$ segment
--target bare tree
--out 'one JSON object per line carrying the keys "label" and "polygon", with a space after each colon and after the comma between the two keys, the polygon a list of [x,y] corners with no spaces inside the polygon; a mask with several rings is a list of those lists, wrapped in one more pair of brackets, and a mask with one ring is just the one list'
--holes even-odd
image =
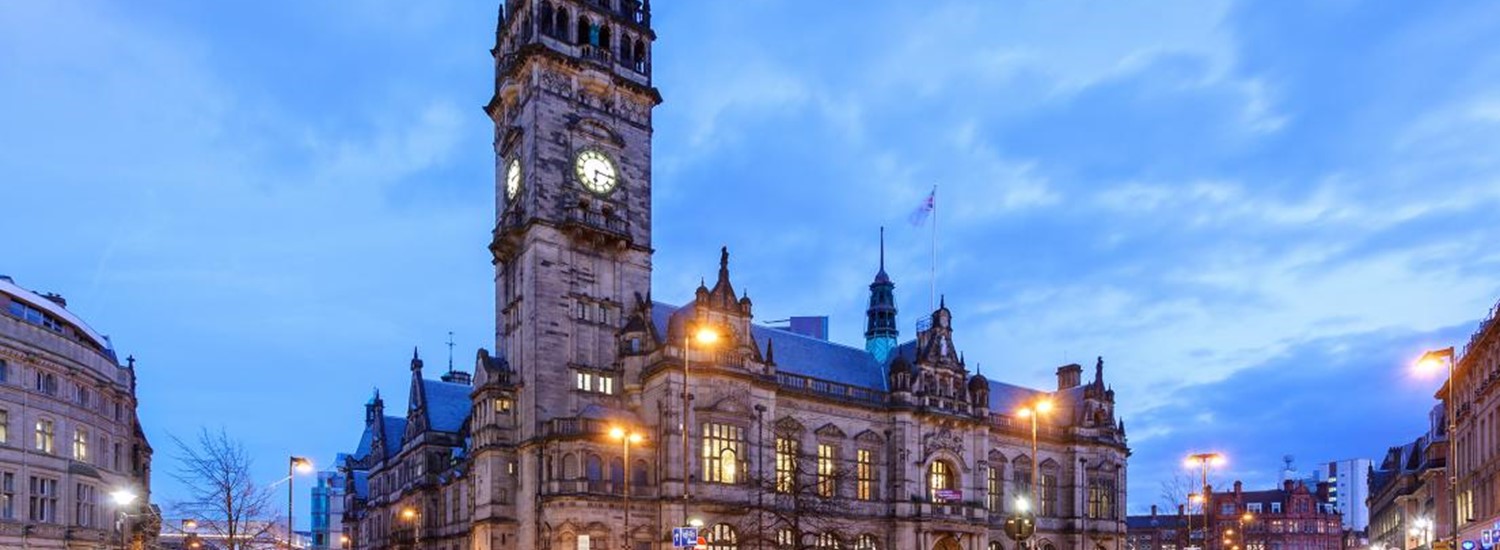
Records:
{"label": "bare tree", "polygon": [[[1190,495],[1195,495],[1202,492],[1202,479],[1197,475],[1187,472],[1176,472],[1170,477],[1161,481],[1161,491],[1159,495],[1159,502],[1164,506],[1167,513],[1174,513],[1179,505],[1187,509],[1192,507],[1188,506]],[[1209,482],[1210,488],[1221,486],[1214,477],[1210,475]],[[1213,489],[1217,493],[1222,489]]]}
{"label": "bare tree", "polygon": [[225,550],[246,550],[264,545],[278,519],[269,487],[257,482],[251,475],[252,461],[242,445],[221,429],[216,433],[203,428],[193,445],[173,436],[178,452],[179,469],[171,475],[188,488],[188,498],[174,503],[175,510],[186,518],[196,521],[200,532],[213,536]]}
{"label": "bare tree", "polygon": [[794,458],[768,464],[764,475],[751,475],[748,482],[759,492],[756,505],[750,509],[750,523],[755,527],[741,538],[740,547],[756,547],[747,545],[759,541],[767,548],[798,550],[837,547],[853,548],[859,534],[852,529],[855,524],[850,508],[856,489],[855,470],[839,460],[820,466],[816,457],[801,452],[800,445],[793,445],[791,449],[783,448],[776,454]]}

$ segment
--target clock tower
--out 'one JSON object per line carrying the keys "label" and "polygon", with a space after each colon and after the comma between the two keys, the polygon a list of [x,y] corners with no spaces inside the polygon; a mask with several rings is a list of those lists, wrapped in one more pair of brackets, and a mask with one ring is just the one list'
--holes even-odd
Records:
{"label": "clock tower", "polygon": [[650,295],[651,243],[651,111],[662,99],[651,83],[650,0],[505,0],[496,30],[494,95],[485,109],[494,123],[496,218],[490,247],[495,267],[496,357],[509,363],[518,388],[509,450],[495,450],[517,485],[505,498],[513,499],[516,539],[493,547],[539,548],[542,449],[573,435],[558,430],[587,411],[625,409],[615,334],[637,301]]}

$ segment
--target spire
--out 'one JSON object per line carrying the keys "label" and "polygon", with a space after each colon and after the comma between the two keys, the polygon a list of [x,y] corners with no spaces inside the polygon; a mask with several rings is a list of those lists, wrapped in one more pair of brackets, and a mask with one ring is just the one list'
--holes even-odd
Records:
{"label": "spire", "polygon": [[423,362],[420,358],[416,347],[414,347],[413,353],[413,357],[410,364],[410,369],[414,372],[420,372],[423,366]]}
{"label": "spire", "polygon": [[867,321],[865,334],[866,340],[866,349],[879,363],[884,364],[897,344],[899,333],[897,326],[897,312],[894,295],[894,285],[884,269],[884,227],[880,231],[880,244],[879,267],[874,279],[869,286],[870,296],[866,313]]}
{"label": "spire", "polygon": [[765,358],[765,363],[771,365],[775,365],[774,354],[774,340],[769,338],[768,337]]}

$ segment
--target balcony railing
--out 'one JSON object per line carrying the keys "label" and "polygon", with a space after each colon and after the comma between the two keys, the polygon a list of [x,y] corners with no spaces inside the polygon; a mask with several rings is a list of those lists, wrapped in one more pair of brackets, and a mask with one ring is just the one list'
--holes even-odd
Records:
{"label": "balcony railing", "polygon": [[[553,480],[544,482],[542,487],[543,495],[549,496],[560,495],[605,495],[623,497],[624,493],[624,484],[608,480],[574,479],[576,480]],[[659,488],[654,485],[636,483],[630,486],[630,494],[632,498],[650,498],[658,495]]]}
{"label": "balcony railing", "polygon": [[884,405],[888,402],[888,396],[884,392],[876,390],[843,384],[785,372],[777,372],[776,377],[778,385],[787,390],[809,393],[820,396],[867,404]]}
{"label": "balcony railing", "polygon": [[626,219],[612,215],[607,215],[603,213],[575,207],[567,210],[567,222],[571,225],[627,239],[630,237],[629,224]]}

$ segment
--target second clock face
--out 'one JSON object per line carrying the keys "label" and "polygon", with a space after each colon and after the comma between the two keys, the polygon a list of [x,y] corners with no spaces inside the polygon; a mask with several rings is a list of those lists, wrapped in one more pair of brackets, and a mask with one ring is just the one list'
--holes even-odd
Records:
{"label": "second clock face", "polygon": [[606,194],[614,190],[617,184],[617,171],[613,162],[602,152],[592,149],[587,149],[578,153],[575,159],[575,169],[578,180],[589,191],[599,194]]}
{"label": "second clock face", "polygon": [[507,200],[514,200],[519,193],[521,181],[521,167],[519,159],[512,159],[508,164],[506,171],[505,192]]}

